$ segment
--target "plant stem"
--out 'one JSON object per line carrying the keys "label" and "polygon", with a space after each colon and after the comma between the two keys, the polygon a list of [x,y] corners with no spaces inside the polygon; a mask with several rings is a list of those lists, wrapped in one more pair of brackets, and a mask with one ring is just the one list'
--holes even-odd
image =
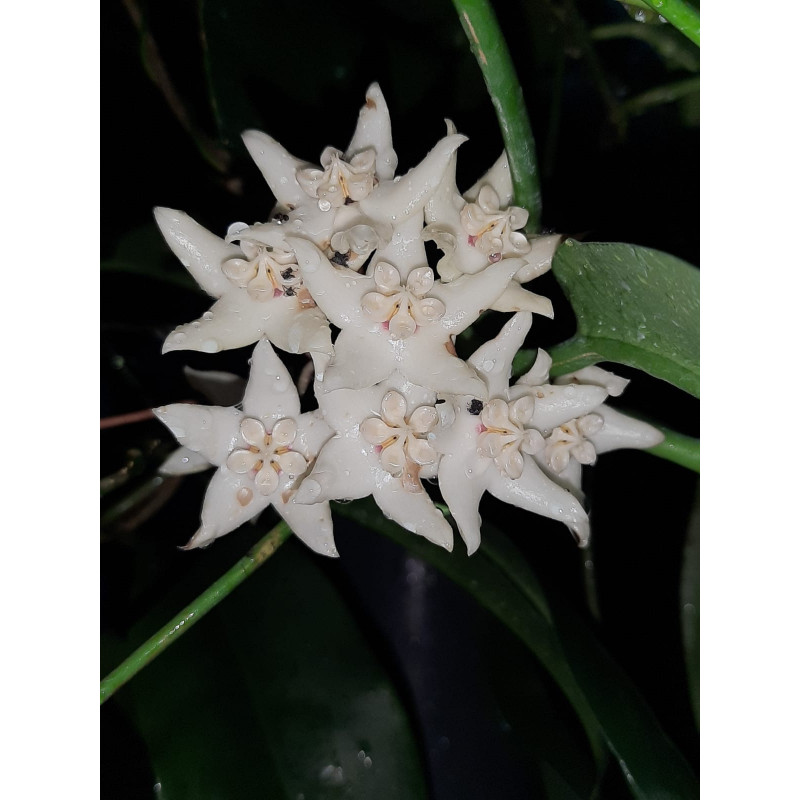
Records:
{"label": "plant stem", "polygon": [[664,441],[660,444],[648,449],[649,453],[673,462],[698,473],[700,472],[700,443],[699,439],[672,431],[669,428],[650,422],[663,433],[665,437]]}
{"label": "plant stem", "polygon": [[291,530],[284,522],[280,522],[228,571],[190,604],[182,610],[127,658],[101,682],[101,705],[120,688],[182,635],[229,594],[272,555],[291,535]]}
{"label": "plant stem", "polygon": [[526,233],[538,233],[541,222],[541,198],[535,144],[520,85],[505,41],[490,3],[485,0],[452,0],[482,73],[499,121],[513,182],[515,201],[529,212],[529,218]]}
{"label": "plant stem", "polygon": [[700,46],[700,12],[685,0],[643,0],[649,7],[669,21],[673,26],[698,46]]}

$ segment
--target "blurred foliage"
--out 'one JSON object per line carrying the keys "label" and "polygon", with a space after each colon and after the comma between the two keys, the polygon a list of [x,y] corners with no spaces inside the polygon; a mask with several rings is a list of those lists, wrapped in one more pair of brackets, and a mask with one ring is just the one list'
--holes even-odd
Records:
{"label": "blurred foliage", "polygon": [[[590,560],[557,525],[486,500],[481,512],[506,533],[491,532],[476,558],[436,551],[406,532],[389,532],[402,548],[369,530],[379,517],[355,504],[337,522],[340,563],[314,558],[293,541],[103,707],[103,794],[109,797],[320,797],[545,798],[694,797],[699,610],[697,527],[689,524],[697,476],[643,453],[606,454],[586,477],[595,541]],[[177,324],[199,316],[208,304],[156,233],[150,210],[157,204],[185,210],[218,234],[232,221],[265,219],[273,202],[238,138],[244,128],[262,128],[300,156],[314,161],[325,146],[347,143],[368,83],[377,79],[388,99],[401,172],[420,160],[443,133],[445,116],[471,137],[459,153],[459,185],[467,187],[494,161],[502,146],[492,104],[450,2],[280,3],[249,0],[120,0],[103,6],[103,180],[102,416],[125,414],[175,400],[204,400],[186,378],[184,366],[246,374],[249,352],[159,354],[164,336]],[[684,271],[698,262],[698,49],[667,24],[636,21],[616,0],[501,0],[493,5],[517,69],[538,146],[545,226],[585,241],[631,243],[637,253],[660,251],[655,269]],[[202,552],[180,553],[199,516],[207,474],[164,480],[155,471],[173,444],[154,419],[103,430],[101,442],[103,674],[231,566],[275,518],[247,526]],[[615,253],[613,245],[575,243],[533,290],[554,297],[555,321],[536,319],[526,346],[550,348],[588,329],[569,275],[579,254]],[[635,379],[622,400],[630,410],[696,436],[696,400],[622,358],[618,373]],[[502,325],[501,315],[486,314],[458,347],[474,348]],[[596,590],[594,620],[585,592],[589,570]],[[289,356],[286,364],[297,377],[306,359]],[[459,585],[437,582],[428,560]]]}

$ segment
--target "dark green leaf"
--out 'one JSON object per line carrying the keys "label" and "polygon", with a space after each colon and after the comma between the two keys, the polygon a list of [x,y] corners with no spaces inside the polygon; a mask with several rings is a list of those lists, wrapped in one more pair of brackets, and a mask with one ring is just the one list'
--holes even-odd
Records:
{"label": "dark green leaf", "polygon": [[664,732],[658,720],[628,677],[597,640],[586,622],[577,614],[553,596],[551,602],[556,630],[577,683],[592,709],[623,772],[634,795],[641,800],[692,800],[699,797],[699,782],[685,759]]}
{"label": "dark green leaf", "polygon": [[[391,683],[365,642],[360,629],[324,573],[294,539],[282,551],[183,638],[122,689],[116,697],[130,711],[149,750],[161,797],[194,799],[266,797],[277,800],[353,798],[399,800],[425,798],[426,790],[415,741],[407,716]],[[165,609],[157,617],[170,616]]]}
{"label": "dark green leaf", "polygon": [[684,553],[680,592],[682,631],[689,691],[696,723],[699,727],[700,715],[699,703],[700,683],[700,509],[699,496],[695,502],[689,522],[688,533]]}
{"label": "dark green leaf", "polygon": [[414,536],[387,519],[366,501],[336,505],[338,513],[368,528],[383,533],[433,565],[472,595],[481,605],[489,610],[533,652],[566,695],[583,724],[598,762],[602,761],[604,748],[592,713],[580,692],[566,663],[549,620],[539,609],[547,610],[547,602],[537,581],[531,577],[522,557],[508,539],[488,525],[483,525],[481,548],[470,558],[461,547],[451,554],[418,536]]}
{"label": "dark green leaf", "polygon": [[480,617],[486,622],[481,626],[483,658],[488,662],[493,693],[505,722],[514,733],[514,737],[524,749],[525,760],[537,785],[534,796],[554,800],[589,800],[597,781],[598,770],[579,721],[564,696],[530,650],[504,626],[495,624],[493,617]]}
{"label": "dark green leaf", "polygon": [[[636,797],[646,800],[669,798],[689,800],[697,795],[697,781],[686,761],[663,731],[657,719],[631,682],[575,612],[565,608],[558,598],[548,598],[509,538],[485,523],[482,528],[482,545],[471,558],[460,548],[451,554],[387,520],[366,502],[336,506],[339,513],[398,542],[436,567],[471,594],[527,646],[553,678],[569,701],[585,729],[598,765],[602,766],[604,754],[599,738],[604,739],[618,760]],[[556,616],[552,600],[557,600],[558,612]]]}
{"label": "dark green leaf", "polygon": [[[699,396],[699,270],[682,260],[658,251],[626,244],[582,243],[568,239],[558,250],[553,262],[553,272],[570,300],[577,318],[577,335],[567,342],[551,349],[554,375],[563,374],[600,361],[612,361],[634,367],[673,384],[695,396]],[[524,368],[527,359],[523,355],[516,363],[517,368]]]}

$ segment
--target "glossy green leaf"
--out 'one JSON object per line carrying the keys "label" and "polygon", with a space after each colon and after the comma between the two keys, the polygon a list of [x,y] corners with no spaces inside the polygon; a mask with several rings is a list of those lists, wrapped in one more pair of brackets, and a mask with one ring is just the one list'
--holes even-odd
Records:
{"label": "glossy green leaf", "polygon": [[577,683],[593,711],[635,797],[641,800],[693,800],[699,797],[699,782],[686,760],[664,731],[656,717],[627,675],[611,657],[582,618],[551,595],[551,605],[558,637]]}
{"label": "glossy green leaf", "polygon": [[635,796],[644,800],[678,799],[689,800],[697,795],[697,780],[684,758],[664,732],[655,716],[626,675],[597,640],[587,625],[557,598],[547,596],[520,553],[506,536],[488,524],[482,525],[482,543],[478,552],[469,558],[461,547],[449,553],[387,520],[364,502],[337,505],[337,512],[371,529],[381,532],[432,564],[471,594],[478,602],[490,611],[529,648],[563,691],[583,725],[598,764],[602,765],[604,750],[599,741],[604,740],[615,755]]}
{"label": "glossy green leaf", "polygon": [[[600,361],[612,361],[640,369],[680,388],[695,396],[699,396],[699,270],[687,263],[666,253],[627,244],[581,243],[568,239],[558,250],[553,261],[553,272],[570,300],[577,319],[577,333],[572,339],[551,349],[553,360],[552,375],[563,374]],[[522,369],[529,357],[521,356],[515,366]]]}
{"label": "glossy green leaf", "polygon": [[279,555],[232,594],[198,626],[124,687],[110,703],[120,702],[128,710],[148,748],[163,799],[248,798],[328,800],[339,798],[413,800],[427,795],[413,730],[395,689],[365,641],[360,628],[323,571],[298,542],[290,540]]}
{"label": "glossy green leaf", "polygon": [[426,560],[467,591],[484,607],[488,609],[532,651],[568,698],[584,727],[598,761],[602,761],[604,746],[592,712],[579,690],[569,669],[548,618],[541,610],[547,610],[547,602],[537,580],[530,575],[523,558],[509,540],[489,525],[483,524],[481,548],[471,558],[460,546],[451,554],[418,536],[414,536],[386,518],[365,500],[344,505],[336,504],[337,513],[370,529],[380,532]]}

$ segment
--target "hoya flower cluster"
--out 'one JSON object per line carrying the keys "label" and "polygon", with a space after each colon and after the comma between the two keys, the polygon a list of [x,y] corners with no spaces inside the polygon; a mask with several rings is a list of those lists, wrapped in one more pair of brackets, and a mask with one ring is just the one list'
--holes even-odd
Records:
{"label": "hoya flower cluster", "polygon": [[[317,167],[297,159],[266,134],[248,130],[243,140],[278,202],[267,223],[231,225],[223,239],[204,229],[183,212],[157,208],[155,217],[170,247],[215,303],[200,319],[178,327],[165,341],[164,351],[188,349],[210,352],[255,345],[242,408],[173,404],[154,411],[183,447],[166,468],[185,471],[217,466],[204,502],[201,526],[187,547],[205,546],[272,505],[306,544],[319,553],[336,557],[329,501],[372,496],[387,518],[451,551],[454,529],[427,493],[425,481],[434,477],[470,554],[480,546],[480,499],[487,492],[505,502],[565,523],[582,546],[589,540],[589,522],[581,503],[580,471],[601,452],[619,447],[651,447],[662,438],[655,429],[606,407],[606,398],[620,394],[627,382],[595,366],[550,382],[548,354],[541,350],[531,370],[509,386],[512,360],[532,325],[532,313],[552,317],[551,302],[521,286],[548,269],[559,236],[528,237],[522,232],[528,213],[514,206],[508,164],[503,155],[477,184],[462,194],[456,186],[456,151],[466,140],[448,121],[446,134],[417,167],[398,177],[387,106],[378,85],[370,86],[352,140],[344,152],[327,146]],[[499,334],[464,361],[456,354],[455,339],[486,309],[512,313]],[[275,349],[311,355],[317,409],[302,414],[298,391]],[[433,266],[428,263],[424,241],[433,240],[443,255]]]}

